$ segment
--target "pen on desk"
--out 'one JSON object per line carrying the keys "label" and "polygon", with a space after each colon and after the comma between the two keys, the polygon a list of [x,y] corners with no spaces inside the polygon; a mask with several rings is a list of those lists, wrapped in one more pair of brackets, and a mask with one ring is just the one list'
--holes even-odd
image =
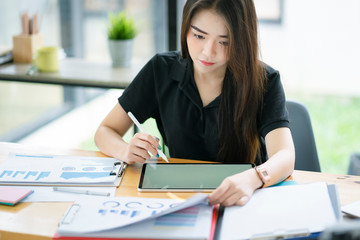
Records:
{"label": "pen on desk", "polygon": [[55,191],[62,192],[72,193],[81,194],[89,195],[104,196],[110,196],[110,193],[108,192],[100,192],[87,190],[79,189],[74,189],[70,187],[53,187],[54,192]]}
{"label": "pen on desk", "polygon": [[[139,129],[141,132],[146,133],[146,132],[142,127],[141,125],[135,117],[131,112],[128,112],[128,114],[131,119],[134,123]],[[161,157],[167,162],[169,162],[167,158],[163,152],[161,150],[157,149],[158,152]]]}

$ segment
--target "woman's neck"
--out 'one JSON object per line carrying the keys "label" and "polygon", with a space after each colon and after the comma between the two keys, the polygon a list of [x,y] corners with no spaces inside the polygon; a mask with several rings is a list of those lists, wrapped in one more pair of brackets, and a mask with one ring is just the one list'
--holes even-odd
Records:
{"label": "woman's neck", "polygon": [[207,73],[209,74],[201,73],[197,73],[195,70],[194,75],[195,82],[196,84],[204,107],[205,106],[206,106],[221,94],[224,77],[225,73],[223,74],[219,74]]}

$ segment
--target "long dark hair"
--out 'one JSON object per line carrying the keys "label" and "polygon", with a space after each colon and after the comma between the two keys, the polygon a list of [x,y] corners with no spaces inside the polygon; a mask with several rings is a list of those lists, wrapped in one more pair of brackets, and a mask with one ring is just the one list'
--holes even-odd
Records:
{"label": "long dark hair", "polygon": [[214,10],[223,17],[227,25],[229,32],[229,43],[228,52],[229,60],[223,84],[220,104],[218,114],[219,144],[217,156],[217,160],[223,162],[234,162],[238,163],[247,162],[254,162],[258,153],[260,152],[260,144],[257,127],[257,119],[259,110],[262,106],[265,84],[265,72],[262,64],[259,60],[259,56],[257,32],[257,19],[254,4],[252,0],[188,0],[184,6],[181,33],[181,49],[183,58],[190,59],[186,38],[188,33],[193,16],[198,12],[205,9]]}

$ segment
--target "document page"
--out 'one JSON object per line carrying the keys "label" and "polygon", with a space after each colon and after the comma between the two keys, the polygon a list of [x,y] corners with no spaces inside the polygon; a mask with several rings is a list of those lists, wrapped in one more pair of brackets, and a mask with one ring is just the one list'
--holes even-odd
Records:
{"label": "document page", "polygon": [[117,173],[115,168],[119,168],[121,164],[115,166],[114,163],[118,161],[113,158],[85,157],[81,156],[63,156],[41,155],[28,155],[11,153],[5,161],[0,166],[0,183],[7,184],[37,185],[48,184],[56,184],[101,185],[113,186],[118,174],[110,175],[113,170]]}
{"label": "document page", "polygon": [[[87,199],[76,201],[70,209],[67,212],[59,225],[58,232],[60,236],[79,236],[84,233],[90,233],[109,230],[122,227],[148,219],[152,219],[158,217],[193,206],[203,203],[206,203],[207,195],[203,194],[197,194],[185,201],[183,201],[172,199],[148,198],[124,197]],[[208,208],[213,209],[209,205]]]}
{"label": "document page", "polygon": [[346,205],[341,208],[342,212],[343,212],[351,216],[355,217],[360,218],[360,201],[357,201]]}
{"label": "document page", "polygon": [[323,231],[326,226],[333,224],[337,221],[329,196],[327,184],[322,182],[308,184],[272,187],[257,190],[248,203],[244,206],[235,206],[225,208],[221,229],[220,238],[228,240],[235,239],[266,238],[280,236],[292,236],[294,237],[317,232]]}

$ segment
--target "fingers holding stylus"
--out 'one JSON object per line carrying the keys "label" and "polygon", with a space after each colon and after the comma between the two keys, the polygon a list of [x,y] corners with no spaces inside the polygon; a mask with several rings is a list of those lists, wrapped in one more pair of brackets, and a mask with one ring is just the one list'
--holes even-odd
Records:
{"label": "fingers holding stylus", "polygon": [[128,163],[139,162],[143,162],[146,160],[150,159],[151,155],[156,156],[157,154],[157,149],[159,145],[159,141],[157,139],[150,135],[145,133],[136,133],[132,139],[130,140],[127,151],[127,157]]}

